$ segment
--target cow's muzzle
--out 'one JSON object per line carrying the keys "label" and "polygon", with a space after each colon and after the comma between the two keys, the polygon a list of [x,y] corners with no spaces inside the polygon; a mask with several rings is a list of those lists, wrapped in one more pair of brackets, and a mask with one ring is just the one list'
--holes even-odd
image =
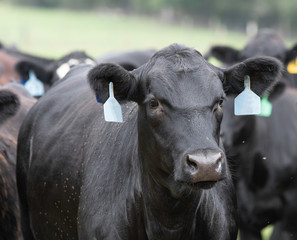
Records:
{"label": "cow's muzzle", "polygon": [[215,182],[221,180],[224,162],[223,152],[212,150],[204,150],[194,153],[186,154],[185,158],[184,169],[185,174],[189,176],[190,183],[194,184],[192,183]]}

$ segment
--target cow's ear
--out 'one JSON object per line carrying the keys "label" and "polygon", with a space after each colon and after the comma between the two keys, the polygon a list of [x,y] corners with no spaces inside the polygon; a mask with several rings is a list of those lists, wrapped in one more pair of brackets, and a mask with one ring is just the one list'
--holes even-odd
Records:
{"label": "cow's ear", "polygon": [[99,64],[89,71],[88,76],[88,80],[90,85],[92,89],[95,93],[98,100],[103,103],[108,99],[109,95],[109,83],[113,81],[114,94],[115,98],[119,101],[127,100],[134,101],[138,102],[139,95],[139,91],[137,90],[138,86],[138,82],[132,73],[128,71],[119,65],[111,63],[105,63],[103,64]]}
{"label": "cow's ear", "polygon": [[33,71],[38,79],[43,83],[51,86],[52,85],[51,80],[53,76],[53,71],[51,71],[46,68],[40,64],[33,62],[25,60],[21,60],[23,61],[19,61],[15,66],[15,68],[16,70],[23,80],[27,81],[29,78],[29,72],[32,71]]}
{"label": "cow's ear", "polygon": [[289,49],[286,51],[285,64],[287,64],[293,60],[297,58],[297,43],[290,49]]}
{"label": "cow's ear", "polygon": [[2,89],[4,90],[0,90],[0,124],[1,124],[10,117],[16,114],[20,106],[20,101],[17,95],[11,91]]}
{"label": "cow's ear", "polygon": [[240,59],[240,51],[237,50],[231,47],[225,46],[213,46],[204,56],[204,58],[208,60],[210,57],[214,57],[223,63],[228,64],[233,64],[239,61]]}
{"label": "cow's ear", "polygon": [[226,94],[238,94],[244,90],[244,78],[247,74],[250,78],[251,84],[251,88],[257,95],[262,96],[265,91],[271,87],[280,79],[283,66],[281,62],[275,58],[269,57],[255,57],[247,59],[243,62],[237,64],[224,70],[224,77],[223,84]]}

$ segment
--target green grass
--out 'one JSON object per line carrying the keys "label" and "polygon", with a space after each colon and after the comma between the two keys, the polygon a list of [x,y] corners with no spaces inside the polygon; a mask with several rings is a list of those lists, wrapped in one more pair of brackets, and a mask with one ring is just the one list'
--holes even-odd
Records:
{"label": "green grass", "polygon": [[99,10],[90,12],[82,11],[82,12],[59,9],[52,9],[14,6],[7,3],[0,2],[0,13],[1,19],[0,23],[1,37],[0,41],[8,45],[15,44],[19,49],[31,53],[51,57],[58,57],[71,51],[76,50],[84,50],[90,55],[95,57],[101,54],[111,51],[151,48],[159,49],[175,42],[182,43],[195,48],[203,54],[212,44],[225,44],[232,45],[236,47],[242,47],[246,41],[245,35],[241,33],[210,29],[182,24],[171,24],[163,22],[159,19],[146,17],[107,13]]}

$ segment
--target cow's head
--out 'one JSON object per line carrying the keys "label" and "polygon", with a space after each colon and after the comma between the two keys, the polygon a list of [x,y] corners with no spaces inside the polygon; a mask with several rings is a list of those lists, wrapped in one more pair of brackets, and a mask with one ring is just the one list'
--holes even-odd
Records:
{"label": "cow's head", "polygon": [[[249,41],[243,49],[239,50],[234,48],[230,46],[219,45],[211,47],[209,51],[205,54],[205,58],[208,59],[212,57],[215,57],[225,65],[229,65],[237,63],[251,57],[262,56],[267,56],[274,57],[278,59],[286,66],[292,62],[297,61],[297,43],[291,48],[287,48],[283,40],[280,35],[276,32],[270,29],[262,29],[253,37]],[[296,87],[296,72],[288,72],[293,74],[283,71],[283,79],[288,83]]]}
{"label": "cow's head", "polygon": [[243,49],[239,50],[235,49],[230,46],[213,46],[205,55],[206,58],[215,57],[223,63],[228,64],[233,64],[251,57],[260,56],[269,56],[277,58],[284,63],[286,63],[292,59],[297,56],[296,46],[292,47],[292,49],[287,49],[283,40],[275,31],[268,29],[264,29],[260,31],[253,37],[250,40]]}
{"label": "cow's head", "polygon": [[138,105],[138,130],[140,155],[146,170],[159,183],[173,191],[176,186],[184,186],[208,188],[225,177],[228,172],[226,159],[220,139],[220,126],[223,114],[222,102],[228,94],[240,93],[243,89],[244,76],[249,75],[252,82],[252,87],[255,92],[260,95],[277,79],[280,73],[281,63],[268,57],[250,59],[226,69],[216,68],[205,60],[198,51],[180,45],[174,44],[156,53],[147,64],[133,71],[129,72],[116,64],[101,64],[93,68],[88,75],[89,82],[97,97],[104,103],[108,97],[108,83],[113,81],[115,96],[119,101],[135,101]]}
{"label": "cow's head", "polygon": [[57,81],[65,76],[69,71],[71,67],[77,65],[81,63],[89,63],[94,64],[94,61],[84,52],[77,51],[68,54],[57,60],[42,58],[27,55],[25,59],[21,60],[15,65],[15,69],[24,81],[27,81],[29,78],[29,72],[32,71],[36,74],[37,78],[43,83],[46,91]]}

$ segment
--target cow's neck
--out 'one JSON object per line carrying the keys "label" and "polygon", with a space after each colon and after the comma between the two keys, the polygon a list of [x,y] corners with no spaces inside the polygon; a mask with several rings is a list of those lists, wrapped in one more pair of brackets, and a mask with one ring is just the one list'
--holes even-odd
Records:
{"label": "cow's neck", "polygon": [[192,234],[192,230],[197,220],[196,215],[198,208],[200,192],[192,191],[187,188],[171,191],[168,189],[173,189],[177,185],[172,176],[162,176],[162,179],[155,180],[151,171],[145,167],[143,171],[143,180],[142,182],[144,218],[145,224],[148,232],[153,233],[155,237],[162,235],[162,238],[167,239],[180,239],[177,236],[183,237],[188,236],[188,240]]}

